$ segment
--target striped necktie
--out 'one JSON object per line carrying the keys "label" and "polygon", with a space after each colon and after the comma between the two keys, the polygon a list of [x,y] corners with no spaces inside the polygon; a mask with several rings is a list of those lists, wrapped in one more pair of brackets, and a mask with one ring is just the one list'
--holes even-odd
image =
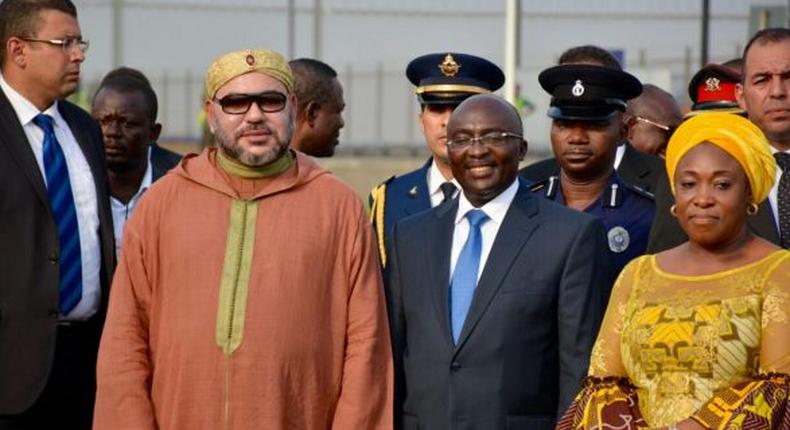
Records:
{"label": "striped necktie", "polygon": [[782,171],[778,187],[777,200],[781,246],[785,248],[790,248],[790,153],[776,153],[774,155],[778,164]]}
{"label": "striped necktie", "polygon": [[82,273],[81,254],[78,223],[75,204],[71,187],[66,160],[61,147],[55,136],[52,117],[44,114],[38,114],[32,121],[44,131],[43,156],[48,196],[52,213],[57,226],[60,247],[59,296],[59,307],[61,314],[66,315],[78,304],[82,296]]}
{"label": "striped necktie", "polygon": [[480,209],[473,209],[466,213],[469,224],[469,235],[459,255],[451,281],[450,290],[450,299],[451,321],[453,340],[457,345],[467,314],[472,302],[477,281],[482,248],[482,238],[481,225],[490,218]]}

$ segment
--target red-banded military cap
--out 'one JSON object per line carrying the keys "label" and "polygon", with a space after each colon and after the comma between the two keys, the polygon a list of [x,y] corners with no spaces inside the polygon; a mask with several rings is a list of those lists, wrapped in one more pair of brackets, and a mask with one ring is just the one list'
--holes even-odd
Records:
{"label": "red-banded military cap", "polygon": [[741,81],[741,75],[735,70],[718,64],[710,63],[698,71],[691,79],[688,88],[689,96],[693,103],[691,111],[685,117],[689,117],[705,112],[714,111],[724,113],[733,113],[745,115],[745,111],[738,106],[735,94],[736,85]]}

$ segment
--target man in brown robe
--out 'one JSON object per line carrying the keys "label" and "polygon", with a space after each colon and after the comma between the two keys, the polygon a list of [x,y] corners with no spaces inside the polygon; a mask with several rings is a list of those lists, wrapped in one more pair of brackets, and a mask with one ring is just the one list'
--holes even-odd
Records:
{"label": "man in brown robe", "polygon": [[349,188],[305,156],[288,150],[296,107],[291,70],[283,57],[272,51],[251,50],[228,53],[214,61],[206,74],[206,115],[218,148],[191,155],[147,191],[125,229],[122,255],[114,282],[98,365],[98,388],[94,429],[390,429],[392,425],[392,365],[384,299],[372,231],[362,205]]}

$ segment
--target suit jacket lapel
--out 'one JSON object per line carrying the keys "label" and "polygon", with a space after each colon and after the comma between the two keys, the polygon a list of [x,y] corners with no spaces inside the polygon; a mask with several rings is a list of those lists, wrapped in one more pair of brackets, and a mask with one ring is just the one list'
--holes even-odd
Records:
{"label": "suit jacket lapel", "polygon": [[483,271],[475,291],[473,300],[456,347],[456,353],[462,348],[467,339],[483,315],[511,269],[513,263],[539,224],[531,218],[538,211],[537,203],[526,187],[522,183],[500,227]]}
{"label": "suit jacket lapel", "polygon": [[757,235],[775,244],[780,245],[780,240],[778,231],[771,206],[768,199],[765,199],[765,201],[759,205],[759,209],[757,214],[753,216],[747,217],[747,223],[750,229]]}
{"label": "suit jacket lapel", "polygon": [[430,238],[425,255],[430,256],[427,264],[428,270],[428,285],[433,289],[432,294],[437,320],[449,348],[452,348],[453,342],[451,331],[449,315],[449,274],[451,251],[455,222],[455,216],[458,210],[458,201],[454,200],[451,204],[444,205],[435,209],[436,224],[427,228],[431,233]]}
{"label": "suit jacket lapel", "polygon": [[36,193],[45,205],[49,206],[49,202],[46,191],[46,186],[41,171],[30,144],[25,133],[13,108],[3,92],[0,90],[0,140],[8,149],[10,154],[16,161],[25,175],[31,183]]}
{"label": "suit jacket lapel", "polygon": [[641,178],[649,173],[649,169],[636,154],[637,150],[628,142],[624,142],[625,148],[622,160],[617,170],[620,177],[624,177]]}

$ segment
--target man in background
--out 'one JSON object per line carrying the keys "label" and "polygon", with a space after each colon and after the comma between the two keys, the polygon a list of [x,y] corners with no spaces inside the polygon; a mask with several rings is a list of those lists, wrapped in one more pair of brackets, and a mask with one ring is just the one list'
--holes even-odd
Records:
{"label": "man in background", "polygon": [[632,146],[643,153],[664,157],[666,146],[672,134],[683,119],[682,113],[674,97],[666,91],[652,84],[643,84],[643,92],[637,97],[629,101],[626,110],[625,121],[628,127],[627,137]]}
{"label": "man in background", "polygon": [[[659,157],[643,153],[635,149],[627,140],[623,139],[619,142],[613,162],[614,167],[622,180],[651,193],[655,191],[660,178],[664,171],[664,163]],[[571,48],[565,51],[558,60],[559,65],[575,64],[599,66],[619,71],[623,70],[617,59],[610,53],[604,49],[593,45],[585,45]],[[520,173],[532,182],[540,182],[559,174],[560,167],[556,158],[550,158],[532,164],[522,169]],[[621,127],[625,128],[627,124],[623,122]]]}
{"label": "man in background", "polygon": [[337,73],[331,66],[318,60],[307,58],[301,58],[289,62],[294,75],[295,83],[294,91],[297,99],[297,113],[293,139],[291,147],[312,156],[319,157],[332,157],[339,142],[339,132],[345,125],[342,115],[345,105],[342,86],[337,78]]}
{"label": "man in background", "polygon": [[123,228],[144,192],[158,179],[179,163],[181,155],[160,147],[156,143],[163,127],[157,121],[158,103],[156,95],[147,78],[137,70],[123,67],[109,72],[102,80],[92,102],[91,116],[99,123],[102,130],[109,180],[116,254],[119,254],[122,241]]}

